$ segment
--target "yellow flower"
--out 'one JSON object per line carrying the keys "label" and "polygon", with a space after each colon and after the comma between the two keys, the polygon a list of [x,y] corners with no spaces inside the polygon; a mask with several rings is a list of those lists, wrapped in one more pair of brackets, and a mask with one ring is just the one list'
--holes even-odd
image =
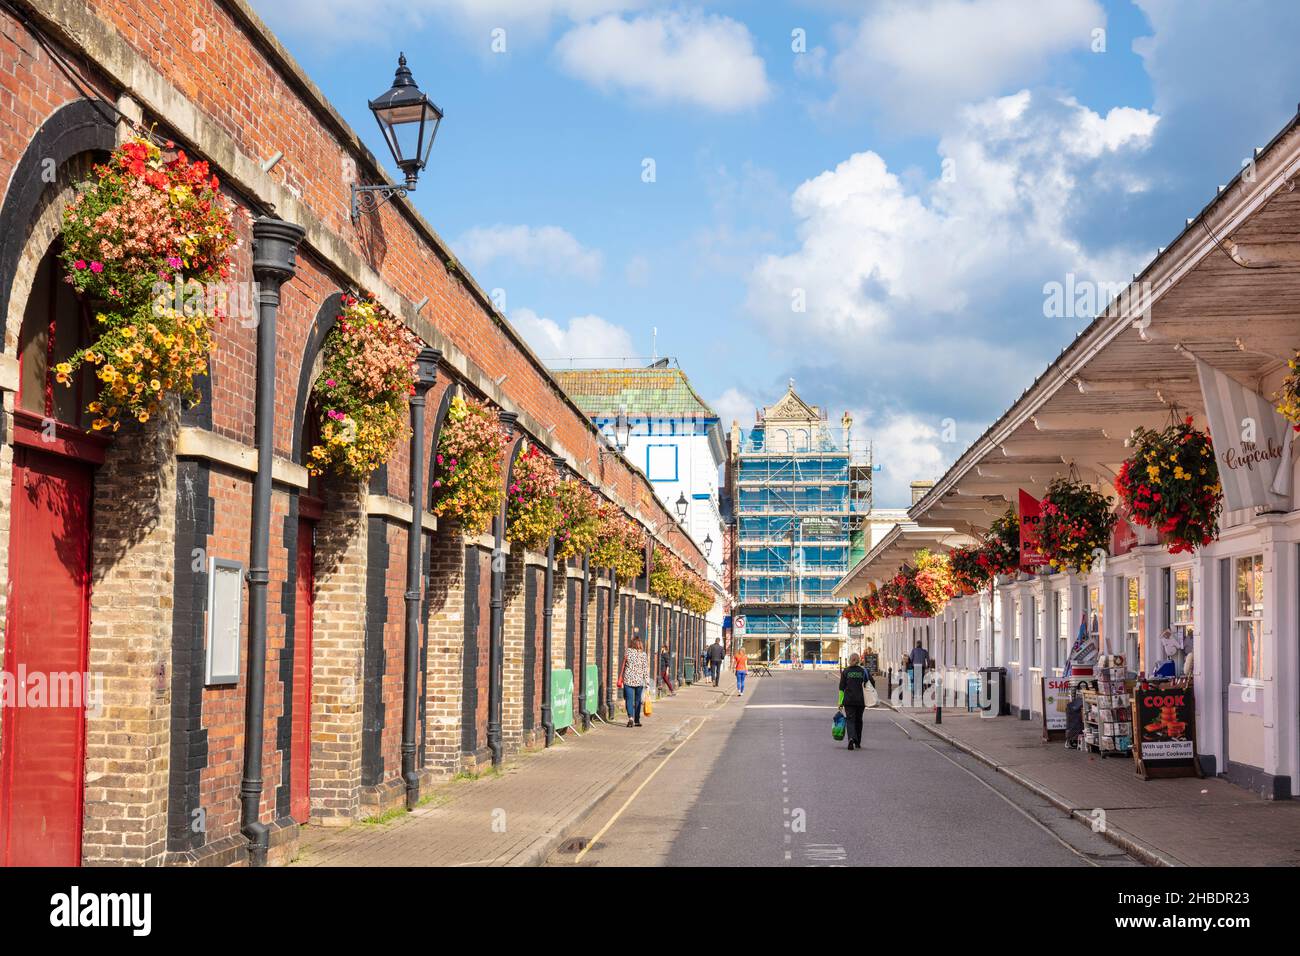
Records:
{"label": "yellow flower", "polygon": [[1151,465],[1147,467],[1147,472],[1150,478],[1154,480],[1158,478],[1160,473],[1159,465]]}

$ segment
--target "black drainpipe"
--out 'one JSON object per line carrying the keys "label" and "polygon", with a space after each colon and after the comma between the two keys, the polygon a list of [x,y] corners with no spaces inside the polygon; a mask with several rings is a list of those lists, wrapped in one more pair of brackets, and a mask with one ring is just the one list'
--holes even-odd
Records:
{"label": "black drainpipe", "polygon": [[[501,506],[493,521],[494,541],[491,568],[490,631],[488,734],[492,765],[499,768],[503,759],[502,727],[504,635],[504,594],[507,559],[505,541],[507,496],[503,495]],[[511,483],[515,459],[521,439],[516,439],[510,446],[504,486],[507,490]],[[498,418],[503,428],[512,434],[518,418],[516,413],[502,410],[498,412]]]}
{"label": "black drainpipe", "polygon": [[260,819],[260,803],[263,786],[264,703],[265,699],[267,600],[275,411],[276,324],[281,286],[295,275],[297,248],[305,233],[302,226],[262,215],[253,222],[254,251],[253,270],[258,286],[259,313],[257,330],[255,440],[259,456],[254,484],[250,564],[247,576],[249,585],[248,650],[243,777],[240,784],[242,832],[247,839],[251,866],[266,865],[270,830]]}
{"label": "black drainpipe", "polygon": [[590,561],[589,556],[584,555],[582,563],[583,575],[581,589],[579,656],[579,692],[581,724],[584,731],[590,728],[591,716],[587,704],[587,679],[586,668],[588,644],[588,606],[590,590]]}
{"label": "black drainpipe", "polygon": [[416,769],[419,680],[419,614],[421,594],[421,573],[423,546],[423,519],[426,496],[424,465],[425,410],[427,393],[436,382],[438,363],[442,356],[441,351],[426,346],[420,350],[416,363],[415,391],[409,397],[412,431],[410,447],[410,494],[412,517],[408,531],[407,554],[407,585],[405,593],[405,657],[403,691],[403,723],[401,749],[402,774],[405,784],[407,809],[416,809],[420,796],[420,780]]}
{"label": "black drainpipe", "polygon": [[[553,743],[555,732],[552,706],[552,652],[553,624],[554,568],[556,557],[556,543],[553,537],[548,541],[546,566],[544,576],[543,643],[543,657],[542,720],[545,733],[545,744],[548,748]],[[555,467],[559,473],[563,474],[566,467],[564,459],[558,455],[552,454],[551,458]]]}

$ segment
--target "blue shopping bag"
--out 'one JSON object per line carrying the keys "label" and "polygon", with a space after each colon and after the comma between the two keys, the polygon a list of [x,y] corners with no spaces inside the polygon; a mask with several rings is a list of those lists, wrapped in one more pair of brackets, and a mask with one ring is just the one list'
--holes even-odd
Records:
{"label": "blue shopping bag", "polygon": [[834,740],[839,741],[844,740],[846,729],[846,718],[843,712],[837,711],[833,719],[832,735]]}

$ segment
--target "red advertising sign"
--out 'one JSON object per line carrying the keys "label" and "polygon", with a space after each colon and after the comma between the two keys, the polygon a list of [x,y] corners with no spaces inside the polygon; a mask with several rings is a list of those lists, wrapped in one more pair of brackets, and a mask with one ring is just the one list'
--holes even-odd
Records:
{"label": "red advertising sign", "polygon": [[1021,488],[1019,492],[1020,549],[1020,569],[1029,571],[1048,564],[1047,557],[1037,550],[1038,530],[1041,519],[1041,502]]}
{"label": "red advertising sign", "polygon": [[1110,547],[1110,554],[1115,557],[1128,553],[1138,542],[1136,531],[1123,515],[1120,514],[1112,532]]}

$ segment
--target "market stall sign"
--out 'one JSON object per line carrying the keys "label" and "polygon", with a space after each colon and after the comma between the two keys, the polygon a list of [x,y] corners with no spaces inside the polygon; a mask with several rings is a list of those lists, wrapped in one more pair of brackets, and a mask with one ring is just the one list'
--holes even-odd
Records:
{"label": "market stall sign", "polygon": [[1202,776],[1196,745],[1194,692],[1191,683],[1184,678],[1171,681],[1139,683],[1133,697],[1134,737],[1133,753],[1138,774],[1145,779],[1161,777]]}

